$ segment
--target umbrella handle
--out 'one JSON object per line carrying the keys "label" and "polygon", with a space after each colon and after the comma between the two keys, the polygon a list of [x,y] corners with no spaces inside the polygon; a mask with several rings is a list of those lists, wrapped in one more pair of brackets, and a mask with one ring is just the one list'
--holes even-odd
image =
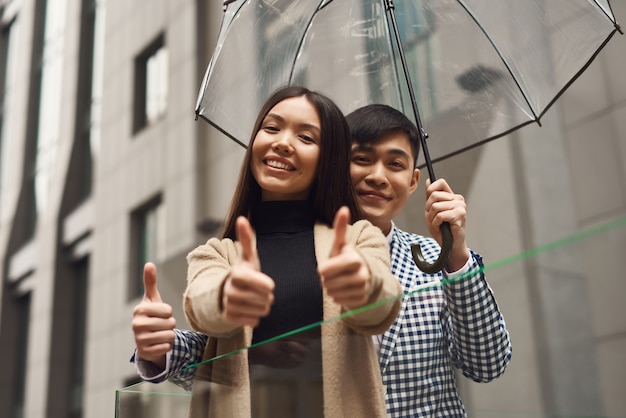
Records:
{"label": "umbrella handle", "polygon": [[452,249],[453,242],[453,238],[450,227],[449,222],[444,222],[440,228],[442,235],[442,247],[438,259],[432,264],[425,260],[422,254],[421,248],[419,244],[411,244],[411,250],[414,261],[418,268],[423,272],[429,274],[434,274],[442,270],[446,266]]}

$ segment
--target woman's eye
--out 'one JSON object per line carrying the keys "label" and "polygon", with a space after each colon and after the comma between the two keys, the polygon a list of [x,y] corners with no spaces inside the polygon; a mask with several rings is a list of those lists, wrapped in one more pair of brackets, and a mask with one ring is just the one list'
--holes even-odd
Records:
{"label": "woman's eye", "polygon": [[308,142],[315,142],[315,139],[307,135],[300,135],[300,137],[303,141]]}
{"label": "woman's eye", "polygon": [[267,125],[263,127],[264,130],[270,132],[277,132],[279,130],[278,127],[271,125]]}

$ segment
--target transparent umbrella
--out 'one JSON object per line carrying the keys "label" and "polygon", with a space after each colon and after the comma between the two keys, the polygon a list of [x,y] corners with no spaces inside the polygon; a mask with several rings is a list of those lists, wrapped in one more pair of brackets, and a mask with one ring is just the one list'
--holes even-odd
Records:
{"label": "transparent umbrella", "polygon": [[[587,67],[616,32],[622,33],[607,0],[384,0],[231,0],[225,2],[225,11],[216,48],[203,80],[195,112],[239,144],[246,146],[256,114],[263,101],[279,86],[298,83],[323,92],[336,101],[345,113],[370,103],[384,103],[402,111],[418,125],[423,152],[417,165],[427,168],[431,181],[435,180],[432,163],[505,135],[525,125],[537,122],[565,90]],[[449,227],[443,226],[444,241],[439,259],[431,266],[423,260],[419,247],[414,248],[413,255],[422,271],[434,272],[445,266],[451,243]],[[450,127],[454,128],[463,135],[451,134]]]}

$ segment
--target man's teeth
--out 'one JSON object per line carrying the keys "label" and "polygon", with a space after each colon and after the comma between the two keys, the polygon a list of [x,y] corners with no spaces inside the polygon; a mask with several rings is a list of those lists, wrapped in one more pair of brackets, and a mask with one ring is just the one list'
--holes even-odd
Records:
{"label": "man's teeth", "polygon": [[267,161],[267,165],[274,168],[282,169],[286,170],[290,170],[290,168],[287,164],[280,162],[272,160],[268,160],[270,161]]}

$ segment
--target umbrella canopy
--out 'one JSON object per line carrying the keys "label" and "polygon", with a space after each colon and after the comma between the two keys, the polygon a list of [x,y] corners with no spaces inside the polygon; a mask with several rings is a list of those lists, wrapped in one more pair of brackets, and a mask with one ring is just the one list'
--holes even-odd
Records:
{"label": "umbrella canopy", "polygon": [[[538,122],[543,114],[584,70],[613,35],[620,30],[607,0],[502,0],[495,2],[475,0],[227,0],[216,49],[206,72],[197,102],[196,113],[239,144],[246,147],[257,112],[264,100],[278,87],[298,83],[327,94],[347,113],[361,106],[373,103],[384,103],[402,111],[417,124],[423,151],[420,158],[427,168],[431,181],[436,180],[431,163],[504,135],[529,123]],[[442,226],[442,250],[436,263],[430,264],[423,259],[419,246],[413,246],[413,255],[418,268],[430,274],[445,267],[452,245],[450,227],[445,222]],[[427,129],[433,139],[427,143]]]}
{"label": "umbrella canopy", "polygon": [[[346,113],[369,103],[385,103],[402,111],[416,122],[403,66],[407,70],[414,91],[423,129],[431,136],[428,145],[431,158],[436,161],[499,137],[527,124],[537,122],[560,95],[584,70],[619,27],[607,0],[502,0],[495,2],[479,0],[359,0],[239,0],[228,2],[214,55],[208,67],[197,102],[196,113],[234,140],[246,146],[260,104],[278,87],[289,84],[301,84],[329,95]],[[394,8],[406,64],[402,65],[398,46],[389,17]],[[462,136],[450,132],[464,132]]]}

